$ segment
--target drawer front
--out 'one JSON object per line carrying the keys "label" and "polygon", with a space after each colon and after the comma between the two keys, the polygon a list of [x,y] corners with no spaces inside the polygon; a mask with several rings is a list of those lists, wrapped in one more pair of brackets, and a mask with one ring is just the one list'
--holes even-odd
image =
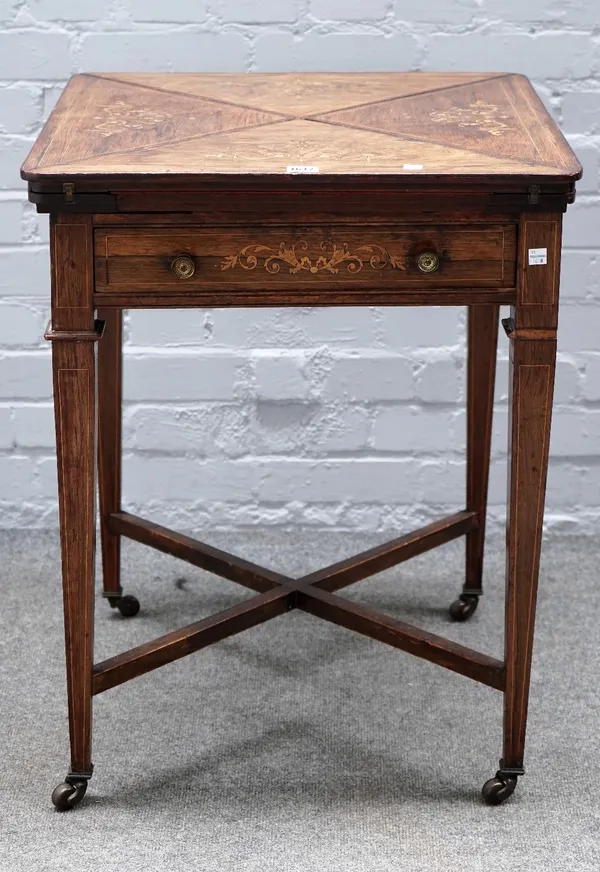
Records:
{"label": "drawer front", "polygon": [[209,289],[256,289],[256,293],[300,289],[304,292],[328,288],[349,290],[373,287],[379,290],[405,288],[514,287],[516,271],[516,225],[431,226],[423,225],[394,225],[390,226],[267,227],[171,228],[133,228],[98,229],[95,233],[96,292],[182,293]]}

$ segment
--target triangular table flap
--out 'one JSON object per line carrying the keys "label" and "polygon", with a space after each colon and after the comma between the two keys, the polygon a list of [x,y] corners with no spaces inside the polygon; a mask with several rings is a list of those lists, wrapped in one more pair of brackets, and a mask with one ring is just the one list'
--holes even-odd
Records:
{"label": "triangular table flap", "polygon": [[[126,151],[149,148],[161,144],[174,143],[181,139],[269,123],[281,119],[278,115],[253,109],[217,103],[209,99],[137,87],[101,77],[85,76],[86,84],[84,95],[86,99],[76,104],[69,112],[70,125],[67,139],[61,135],[59,116],[56,130],[43,156],[40,166],[64,166],[69,164],[70,154],[75,153],[79,162]],[[72,123],[76,112],[76,125]]]}
{"label": "triangular table flap", "polygon": [[522,100],[517,110],[511,98],[506,79],[503,77],[436,91],[318,116],[323,121],[402,136],[407,136],[452,147],[456,146],[495,158],[545,164],[556,166],[555,154],[548,162],[532,136],[529,127],[536,120]]}
{"label": "triangular table flap", "polygon": [[169,92],[200,96],[298,117],[334,110],[406,95],[411,95],[494,77],[489,73],[422,73],[350,73],[214,74],[104,74],[107,78]]}
{"label": "triangular table flap", "polygon": [[125,154],[106,154],[60,167],[71,175],[100,173],[120,175],[146,173],[161,175],[176,174],[285,174],[289,165],[303,164],[318,167],[319,174],[366,175],[376,174],[421,175],[461,175],[493,173],[523,175],[549,174],[548,168],[510,159],[495,158],[458,148],[386,135],[371,131],[333,126],[306,120],[294,120],[257,128],[227,132],[129,151]]}

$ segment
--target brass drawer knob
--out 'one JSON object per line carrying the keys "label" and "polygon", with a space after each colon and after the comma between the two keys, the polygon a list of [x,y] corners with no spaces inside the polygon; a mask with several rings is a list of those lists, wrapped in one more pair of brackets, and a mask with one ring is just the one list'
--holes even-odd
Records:
{"label": "brass drawer knob", "polygon": [[191,278],[194,274],[196,268],[194,259],[188,255],[183,254],[178,256],[171,262],[171,271],[177,278],[183,280]]}
{"label": "brass drawer knob", "polygon": [[427,251],[420,254],[417,259],[417,265],[419,270],[424,273],[428,274],[436,272],[439,267],[439,258],[437,254],[433,252]]}

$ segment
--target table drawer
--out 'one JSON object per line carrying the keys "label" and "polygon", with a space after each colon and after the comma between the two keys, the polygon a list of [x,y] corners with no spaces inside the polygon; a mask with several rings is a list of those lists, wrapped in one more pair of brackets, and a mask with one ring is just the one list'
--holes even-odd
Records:
{"label": "table drawer", "polygon": [[196,291],[223,286],[223,290],[256,288],[256,292],[300,289],[304,292],[328,288],[361,289],[371,286],[380,290],[390,288],[514,287],[516,260],[516,225],[453,225],[331,226],[325,227],[293,226],[194,228],[132,228],[98,229],[95,233],[96,292],[119,293],[133,291],[143,293]]}

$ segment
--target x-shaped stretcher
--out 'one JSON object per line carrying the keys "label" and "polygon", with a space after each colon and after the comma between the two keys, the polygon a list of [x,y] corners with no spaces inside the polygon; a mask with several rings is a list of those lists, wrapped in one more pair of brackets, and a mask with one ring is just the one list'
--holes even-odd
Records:
{"label": "x-shaped stretcher", "polygon": [[237,605],[96,664],[93,671],[93,694],[98,694],[145,673],[297,608],[321,618],[425,659],[499,690],[505,690],[505,666],[501,661],[336,595],[339,590],[475,530],[478,524],[476,512],[462,511],[413,532],[297,579],[273,571],[128,513],[113,513],[109,520],[111,532],[149,546],[255,591],[257,595]]}

